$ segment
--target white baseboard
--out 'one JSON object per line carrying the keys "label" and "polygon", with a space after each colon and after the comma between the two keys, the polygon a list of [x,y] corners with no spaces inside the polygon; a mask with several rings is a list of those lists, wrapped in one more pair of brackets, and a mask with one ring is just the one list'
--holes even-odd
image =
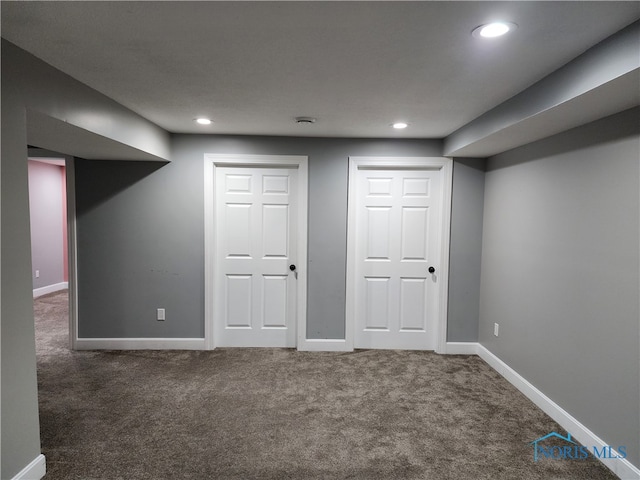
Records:
{"label": "white baseboard", "polygon": [[[514,370],[483,346],[479,344],[477,350],[479,356],[535,404],[580,442],[587,447],[595,446],[599,449],[607,445],[604,441],[568,413]],[[598,458],[602,463],[623,480],[640,480],[640,470],[626,459],[606,458]]]}
{"label": "white baseboard", "polygon": [[444,354],[457,355],[476,355],[478,351],[479,343],[475,342],[446,342],[445,346],[444,351],[438,353]]}
{"label": "white baseboard", "polygon": [[347,347],[346,339],[305,339],[300,341],[299,341],[297,349],[300,351],[335,351],[339,352],[344,351],[352,351],[353,349]]}
{"label": "white baseboard", "polygon": [[201,338],[77,338],[74,343],[75,350],[205,350],[205,339]]}
{"label": "white baseboard", "polygon": [[[205,339],[199,338],[79,338],[75,340],[75,350],[141,350],[145,349],[162,350],[205,350]],[[305,339],[298,346],[298,351],[351,351],[352,349],[347,348],[345,339]]]}
{"label": "white baseboard", "polygon": [[46,472],[46,460],[44,455],[40,454],[31,462],[16,475],[12,480],[40,480],[45,476]]}
{"label": "white baseboard", "polygon": [[[353,351],[353,348],[348,348],[345,339],[304,339],[298,344],[298,351]],[[476,355],[479,344],[476,342],[446,342],[444,351],[437,353],[446,354]]]}
{"label": "white baseboard", "polygon": [[66,289],[68,289],[68,282],[63,282],[55,284],[39,288],[33,290],[33,298],[35,298],[47,294]]}

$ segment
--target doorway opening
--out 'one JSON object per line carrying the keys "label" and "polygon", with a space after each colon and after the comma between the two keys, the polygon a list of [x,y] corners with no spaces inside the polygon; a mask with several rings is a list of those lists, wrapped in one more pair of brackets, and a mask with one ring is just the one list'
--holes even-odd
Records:
{"label": "doorway opening", "polygon": [[28,147],[28,169],[33,291],[36,335],[36,349],[38,353],[50,354],[55,351],[74,349],[77,327],[75,248],[75,209],[74,164],[73,157],[44,149]]}

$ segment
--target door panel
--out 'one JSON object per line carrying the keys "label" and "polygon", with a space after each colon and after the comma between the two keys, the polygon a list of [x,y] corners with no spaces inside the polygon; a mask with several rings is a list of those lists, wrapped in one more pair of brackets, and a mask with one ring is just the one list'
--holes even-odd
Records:
{"label": "door panel", "polygon": [[268,328],[287,328],[287,323],[288,283],[289,277],[285,275],[263,275],[263,327]]}
{"label": "door panel", "polygon": [[290,347],[295,346],[296,275],[288,269],[296,257],[296,169],[240,167],[218,167],[215,174],[216,216],[215,221],[217,248],[215,259],[219,266],[214,285],[214,305],[215,311],[214,334],[217,346],[251,346]]}
{"label": "door panel", "polygon": [[400,331],[418,331],[423,332],[426,330],[425,299],[427,292],[426,280],[422,278],[400,278]]}
{"label": "door panel", "polygon": [[355,328],[354,347],[362,348],[434,349],[436,345],[436,324],[438,292],[437,275],[428,273],[429,266],[439,267],[435,262],[439,257],[440,194],[441,174],[439,169],[401,169],[357,169],[355,201],[356,216],[355,265]]}
{"label": "door panel", "polygon": [[226,274],[226,321],[225,326],[231,328],[251,328],[252,302],[252,275],[232,275]]}
{"label": "door panel", "polygon": [[232,204],[228,203],[224,206],[226,210],[225,215],[227,222],[224,229],[226,237],[225,245],[227,249],[226,258],[239,257],[251,258],[251,236],[252,232],[250,223],[252,215],[252,205],[248,204]]}
{"label": "door panel", "polygon": [[365,277],[365,283],[366,287],[365,296],[366,313],[365,324],[365,330],[381,330],[388,331],[389,327],[389,277]]}
{"label": "door panel", "polygon": [[367,207],[368,218],[367,237],[367,260],[389,260],[391,216],[391,209],[387,207]]}
{"label": "door panel", "polygon": [[288,205],[273,205],[265,204],[263,207],[263,225],[262,229],[263,239],[262,243],[263,253],[263,258],[288,258],[289,214],[289,209]]}
{"label": "door panel", "polygon": [[428,241],[428,237],[429,211],[428,207],[402,207],[401,249],[401,259],[404,261],[414,260],[423,261],[427,261]]}

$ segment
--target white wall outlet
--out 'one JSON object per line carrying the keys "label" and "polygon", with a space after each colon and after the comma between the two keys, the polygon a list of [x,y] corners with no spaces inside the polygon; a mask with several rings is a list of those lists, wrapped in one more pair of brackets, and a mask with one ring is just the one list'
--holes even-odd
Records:
{"label": "white wall outlet", "polygon": [[163,308],[158,308],[157,311],[157,320],[160,321],[164,321],[165,319],[165,309]]}
{"label": "white wall outlet", "polygon": [[39,270],[35,270],[35,278],[39,278],[40,276],[40,272]]}
{"label": "white wall outlet", "polygon": [[498,323],[494,323],[494,336],[498,337],[499,335],[499,325]]}

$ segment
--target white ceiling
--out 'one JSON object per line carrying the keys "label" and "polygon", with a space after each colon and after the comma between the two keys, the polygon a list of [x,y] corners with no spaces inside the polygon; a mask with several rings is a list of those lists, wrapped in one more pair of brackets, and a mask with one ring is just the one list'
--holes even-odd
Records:
{"label": "white ceiling", "polygon": [[[442,138],[536,82],[640,17],[639,1],[502,2],[205,2],[21,2],[1,1],[1,36],[171,132],[356,137]],[[484,40],[470,36],[474,26],[498,19],[518,23],[519,30],[500,39]],[[293,118],[303,115],[319,119],[315,125],[297,125]],[[207,128],[194,124],[194,117],[209,116],[216,122]],[[405,131],[394,131],[389,124],[400,119],[411,124]]]}

